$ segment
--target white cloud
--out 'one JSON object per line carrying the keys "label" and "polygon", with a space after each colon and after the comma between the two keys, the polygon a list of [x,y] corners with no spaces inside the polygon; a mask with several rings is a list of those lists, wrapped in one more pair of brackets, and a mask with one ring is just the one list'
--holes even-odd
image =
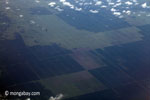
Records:
{"label": "white cloud", "polygon": [[[140,7],[145,8],[150,8],[150,5],[149,7],[147,2],[146,2],[142,4],[139,2],[137,1],[139,0],[104,0],[108,3],[107,4],[103,4],[103,1],[101,0],[73,0],[75,1],[75,5],[71,2],[68,1],[70,0],[58,0],[59,2],[60,3],[54,2],[50,2],[48,5],[52,7],[58,11],[61,11],[66,10],[62,8],[65,6],[66,6],[76,11],[85,11],[87,10],[92,13],[99,13],[100,11],[98,7],[106,9],[110,9],[110,10],[116,17],[121,18],[125,15],[124,14],[128,15],[128,16],[132,14],[133,14],[135,13],[131,11],[133,10],[130,10],[132,6]],[[98,9],[92,9],[95,5],[96,8],[98,8]],[[88,8],[92,8],[91,9],[90,11]],[[39,0],[34,0],[37,1],[41,1]],[[120,7],[121,7],[121,9],[117,8]],[[136,6],[139,5],[141,6]]]}
{"label": "white cloud", "polygon": [[102,1],[98,1],[94,4],[97,5],[101,5],[102,3]]}
{"label": "white cloud", "polygon": [[129,1],[125,2],[126,5],[133,5],[133,3]]}
{"label": "white cloud", "polygon": [[30,24],[35,24],[35,21],[34,20],[30,20]]}
{"label": "white cloud", "polygon": [[121,12],[114,12],[113,14],[117,16],[120,16],[121,14]]}
{"label": "white cloud", "polygon": [[117,0],[117,2],[121,2],[121,0]]}
{"label": "white cloud", "polygon": [[9,2],[7,1],[4,3],[9,4]]}
{"label": "white cloud", "polygon": [[66,0],[60,0],[60,2],[66,2]]}
{"label": "white cloud", "polygon": [[36,4],[37,3],[41,2],[39,0],[35,0]]}
{"label": "white cloud", "polygon": [[52,7],[53,7],[57,4],[54,2],[50,2],[48,5]]}
{"label": "white cloud", "polygon": [[74,4],[73,6],[70,2],[66,2],[65,0],[60,0],[64,6],[67,6],[71,8],[72,9],[74,9]]}
{"label": "white cloud", "polygon": [[23,15],[19,15],[20,18],[25,17]]}
{"label": "white cloud", "polygon": [[140,6],[142,6],[142,8],[148,8],[147,3],[144,3]]}
{"label": "white cloud", "polygon": [[29,98],[25,99],[28,100],[32,100]]}
{"label": "white cloud", "polygon": [[114,5],[116,3],[110,2],[109,1],[108,5]]}
{"label": "white cloud", "polygon": [[116,3],[113,7],[117,7],[121,5],[122,5],[121,1],[120,3]]}
{"label": "white cloud", "polygon": [[130,9],[129,11],[128,9],[126,12],[127,15],[130,15],[131,13]]}
{"label": "white cloud", "polygon": [[100,11],[96,10],[88,10],[92,13],[98,13]]}
{"label": "white cloud", "polygon": [[65,11],[62,9],[58,6],[56,6],[55,9],[59,11]]}
{"label": "white cloud", "polygon": [[65,96],[63,94],[59,94],[57,95],[56,96],[56,97],[51,96],[49,99],[50,100],[60,100]]}
{"label": "white cloud", "polygon": [[116,9],[112,8],[111,9],[112,12],[118,11]]}
{"label": "white cloud", "polygon": [[106,5],[102,5],[101,8],[107,8],[107,6]]}
{"label": "white cloud", "polygon": [[92,5],[92,2],[86,2],[84,3],[82,4],[84,5]]}
{"label": "white cloud", "polygon": [[6,10],[9,10],[11,8],[9,7],[5,7]]}
{"label": "white cloud", "polygon": [[76,7],[75,10],[77,11],[81,11],[83,9],[81,8]]}

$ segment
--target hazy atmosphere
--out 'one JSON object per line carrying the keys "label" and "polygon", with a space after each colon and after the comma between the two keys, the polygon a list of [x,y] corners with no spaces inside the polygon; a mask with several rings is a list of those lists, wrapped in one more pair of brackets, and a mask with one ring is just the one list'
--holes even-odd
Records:
{"label": "hazy atmosphere", "polygon": [[0,0],[0,100],[150,100],[150,25],[150,0]]}

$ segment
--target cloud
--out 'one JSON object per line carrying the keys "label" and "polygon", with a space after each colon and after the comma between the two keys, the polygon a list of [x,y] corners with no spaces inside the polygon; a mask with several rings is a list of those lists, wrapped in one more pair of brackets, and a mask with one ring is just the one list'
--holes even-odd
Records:
{"label": "cloud", "polygon": [[118,11],[116,9],[112,8],[111,9],[112,12]]}
{"label": "cloud", "polygon": [[83,9],[81,8],[76,7],[75,10],[77,11],[81,11]]}
{"label": "cloud", "polygon": [[66,0],[60,0],[60,2],[66,2]]}
{"label": "cloud", "polygon": [[102,1],[96,1],[95,5],[101,5],[102,3]]}
{"label": "cloud", "polygon": [[53,7],[57,4],[54,2],[50,2],[48,5],[52,7]]}
{"label": "cloud", "polygon": [[62,9],[58,6],[56,6],[55,9],[59,11],[65,11]]}
{"label": "cloud", "polygon": [[89,10],[89,12],[94,13],[98,13],[100,11],[96,10]]}
{"label": "cloud", "polygon": [[35,0],[36,3],[40,3],[40,1],[39,0]]}
{"label": "cloud", "polygon": [[106,5],[102,5],[101,8],[107,8],[107,6]]}
{"label": "cloud", "polygon": [[56,96],[56,97],[51,96],[49,99],[50,100],[60,100],[65,96],[63,94],[59,94],[57,95]]}
{"label": "cloud", "polygon": [[68,2],[65,0],[60,0],[61,3],[65,6],[67,6],[71,8],[72,9],[74,9],[74,5],[73,5],[69,2]]}
{"label": "cloud", "polygon": [[19,15],[20,18],[24,17],[22,16],[24,15]]}
{"label": "cloud", "polygon": [[117,7],[122,5],[122,3],[120,2],[118,3],[117,3],[112,7]]}
{"label": "cloud", "polygon": [[130,9],[129,11],[128,9],[126,12],[127,15],[130,15],[131,13]]}
{"label": "cloud", "polygon": [[[66,6],[73,10],[78,11],[88,11],[92,13],[99,13],[102,7],[104,9],[109,9],[113,14],[114,15],[119,18],[122,18],[122,16],[126,15],[130,16],[129,15],[133,14],[135,15],[132,11],[131,9],[133,5],[134,6],[141,8],[141,7],[144,8],[150,8],[150,6],[148,6],[147,2],[146,2],[142,4],[136,0],[126,0],[128,1],[120,0],[104,0],[106,1],[105,5],[102,0],[73,0],[74,2],[75,3],[69,2],[71,0],[58,0],[58,2],[50,2],[48,5],[52,7],[58,11],[63,11],[66,9],[62,9]],[[138,15],[138,14],[139,13],[135,14]],[[97,9],[94,8],[96,7]],[[37,1],[39,0],[35,0]],[[120,8],[121,6],[121,10]],[[141,6],[138,6],[139,5]]]}
{"label": "cloud", "polygon": [[125,2],[126,5],[133,5],[133,3],[129,1]]}
{"label": "cloud", "polygon": [[30,20],[30,24],[35,24],[35,21],[34,20]]}
{"label": "cloud", "polygon": [[5,7],[6,10],[10,10],[12,8],[8,7]]}
{"label": "cloud", "polygon": [[143,7],[141,8],[149,8],[147,5],[147,3],[143,3],[141,6]]}
{"label": "cloud", "polygon": [[121,15],[121,12],[113,12],[114,15],[119,16]]}

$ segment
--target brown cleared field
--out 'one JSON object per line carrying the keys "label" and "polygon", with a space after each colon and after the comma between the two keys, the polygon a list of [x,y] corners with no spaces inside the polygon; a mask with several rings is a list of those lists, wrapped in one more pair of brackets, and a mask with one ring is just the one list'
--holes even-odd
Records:
{"label": "brown cleared field", "polygon": [[73,53],[71,55],[75,60],[87,70],[94,69],[100,67],[104,67],[105,65],[101,60],[96,57],[95,58],[92,54],[91,55],[89,51],[84,49],[79,49],[81,50],[73,50]]}

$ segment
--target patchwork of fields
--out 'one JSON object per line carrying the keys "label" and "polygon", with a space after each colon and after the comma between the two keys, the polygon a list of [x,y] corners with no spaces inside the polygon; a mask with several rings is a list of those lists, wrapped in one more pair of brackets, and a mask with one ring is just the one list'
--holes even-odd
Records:
{"label": "patchwork of fields", "polygon": [[[150,98],[149,93],[150,61],[150,49],[149,45],[150,41],[150,17],[145,14],[150,12],[147,10],[142,12],[135,9],[135,14],[131,14],[130,16],[126,15],[122,18],[119,18],[112,14],[107,8],[105,9],[101,8],[99,13],[82,12],[74,11],[64,7],[65,10],[61,13],[47,5],[50,1],[46,0],[42,1],[36,0],[17,0],[11,1],[7,4],[6,0],[1,0],[0,3],[0,98],[16,99],[21,97],[15,96],[4,96],[4,90],[15,91],[39,91],[42,95],[30,97],[34,100],[47,100],[52,96],[62,93],[65,100],[147,100]],[[24,99],[28,97],[25,96],[20,99]],[[137,17],[136,13],[141,14]]]}

